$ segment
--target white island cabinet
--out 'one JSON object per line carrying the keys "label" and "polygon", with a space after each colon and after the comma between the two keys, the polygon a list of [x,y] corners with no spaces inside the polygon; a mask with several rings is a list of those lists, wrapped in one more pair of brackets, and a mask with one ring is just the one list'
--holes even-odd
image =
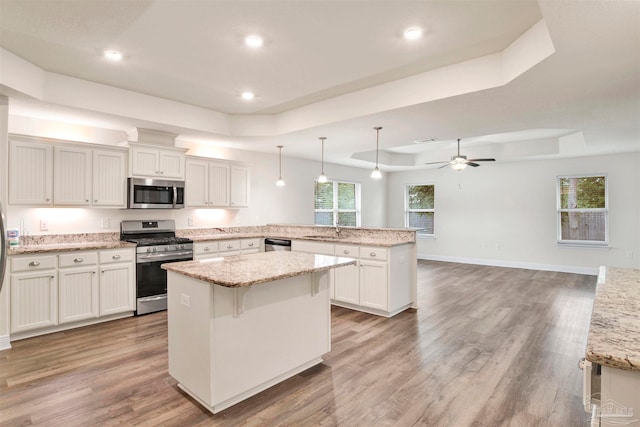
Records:
{"label": "white island cabinet", "polygon": [[354,263],[354,259],[290,252],[267,252],[207,260],[172,263],[162,265],[168,272],[168,326],[169,372],[179,383],[179,387],[210,411],[216,413],[321,362],[323,356],[331,349],[329,283],[330,269]]}

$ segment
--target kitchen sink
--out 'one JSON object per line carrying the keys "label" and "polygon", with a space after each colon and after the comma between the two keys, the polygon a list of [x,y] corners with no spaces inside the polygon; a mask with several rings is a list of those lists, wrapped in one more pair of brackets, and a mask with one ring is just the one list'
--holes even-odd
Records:
{"label": "kitchen sink", "polygon": [[302,237],[308,239],[327,240],[338,240],[342,237],[338,236],[333,236],[315,235],[307,235],[305,236]]}

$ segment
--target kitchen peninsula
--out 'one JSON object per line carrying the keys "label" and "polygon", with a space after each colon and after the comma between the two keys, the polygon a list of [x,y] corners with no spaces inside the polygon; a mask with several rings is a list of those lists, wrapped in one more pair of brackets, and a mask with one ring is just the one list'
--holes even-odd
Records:
{"label": "kitchen peninsula", "polygon": [[168,328],[169,372],[179,383],[179,387],[212,412],[216,413],[294,375],[322,362],[321,357],[331,350],[329,280],[330,269],[356,264],[356,259],[294,252],[268,252],[255,254],[164,264],[163,268],[168,271]]}

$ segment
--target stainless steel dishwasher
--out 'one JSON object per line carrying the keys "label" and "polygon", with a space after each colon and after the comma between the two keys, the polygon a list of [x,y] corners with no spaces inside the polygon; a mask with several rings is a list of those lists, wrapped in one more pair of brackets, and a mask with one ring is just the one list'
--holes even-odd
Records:
{"label": "stainless steel dishwasher", "polygon": [[291,251],[291,240],[283,239],[277,239],[265,238],[265,252],[274,251]]}

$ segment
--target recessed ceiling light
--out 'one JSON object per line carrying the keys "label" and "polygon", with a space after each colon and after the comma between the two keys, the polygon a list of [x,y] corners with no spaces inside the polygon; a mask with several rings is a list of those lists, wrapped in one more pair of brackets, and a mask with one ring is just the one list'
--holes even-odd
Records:
{"label": "recessed ceiling light", "polygon": [[423,32],[422,28],[416,27],[412,27],[407,29],[404,31],[404,38],[408,40],[415,40],[421,38],[423,34]]}
{"label": "recessed ceiling light", "polygon": [[258,48],[262,47],[264,42],[263,38],[257,35],[250,35],[245,38],[245,42],[246,46],[253,48]]}
{"label": "recessed ceiling light", "polygon": [[117,62],[121,60],[123,56],[122,53],[119,52],[115,50],[107,50],[105,51],[104,52],[104,57],[110,61],[115,62]]}
{"label": "recessed ceiling light", "polygon": [[247,91],[241,94],[242,99],[246,100],[250,100],[254,99],[255,96],[253,92]]}

